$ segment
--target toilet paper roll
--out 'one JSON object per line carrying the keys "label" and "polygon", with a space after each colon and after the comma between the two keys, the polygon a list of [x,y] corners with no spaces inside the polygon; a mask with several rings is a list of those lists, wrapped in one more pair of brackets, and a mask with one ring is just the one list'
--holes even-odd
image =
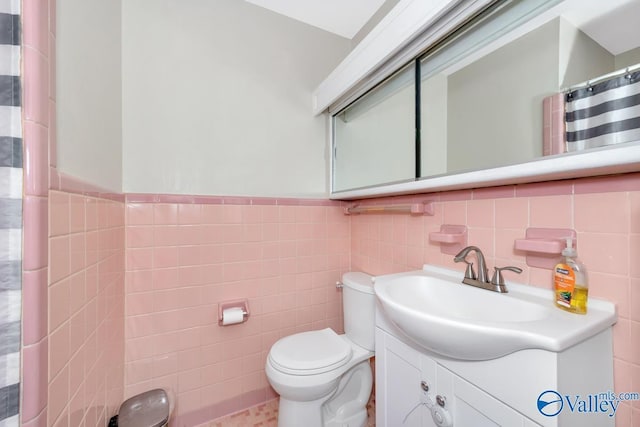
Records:
{"label": "toilet paper roll", "polygon": [[233,308],[224,309],[222,315],[222,324],[223,326],[241,323],[244,321],[244,313],[243,308],[239,307],[231,307]]}

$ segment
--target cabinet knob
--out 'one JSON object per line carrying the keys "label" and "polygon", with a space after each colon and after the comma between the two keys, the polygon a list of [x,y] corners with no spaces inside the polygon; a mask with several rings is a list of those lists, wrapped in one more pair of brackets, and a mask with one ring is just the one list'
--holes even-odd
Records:
{"label": "cabinet knob", "polygon": [[425,392],[428,392],[429,390],[429,386],[426,381],[421,381],[420,385],[422,390]]}
{"label": "cabinet knob", "polygon": [[446,399],[445,397],[441,395],[437,395],[436,397],[436,401],[437,405],[444,408],[446,404]]}

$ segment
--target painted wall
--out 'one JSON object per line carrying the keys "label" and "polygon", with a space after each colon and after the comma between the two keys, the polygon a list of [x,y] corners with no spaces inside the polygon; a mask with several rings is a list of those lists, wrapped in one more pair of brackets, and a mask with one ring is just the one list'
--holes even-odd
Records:
{"label": "painted wall", "polygon": [[[468,226],[468,244],[480,247],[485,255],[488,267],[512,265],[524,268],[521,276],[510,273],[505,278],[513,281],[551,289],[551,270],[527,267],[524,252],[514,250],[514,239],[524,238],[527,227],[570,228],[577,230],[577,246],[579,257],[587,266],[589,273],[589,295],[616,302],[619,318],[613,330],[614,374],[615,392],[636,391],[640,388],[640,269],[636,261],[640,255],[640,173],[627,175],[470,190],[373,200],[365,203],[380,203],[435,200],[435,216],[361,215],[351,217],[351,268],[375,275],[419,269],[426,263],[452,268],[464,272],[463,266],[454,263],[451,255],[442,254],[439,245],[429,240],[429,232],[439,231],[441,224],[455,224]],[[616,417],[616,427],[631,427],[640,424],[640,408],[634,403],[622,403]]]}
{"label": "painted wall", "polygon": [[323,196],[328,192],[326,118],[311,115],[311,91],[347,53],[350,47],[349,41],[242,1],[228,0],[165,1],[137,0],[123,2],[123,124],[124,146],[123,188],[127,192],[225,195],[296,196]]}
{"label": "painted wall", "polygon": [[112,191],[122,191],[122,119],[121,54],[121,2],[105,0],[66,0],[56,4],[57,11],[56,72],[51,75],[57,94],[57,130],[58,134],[57,155],[58,168],[61,172],[81,179]]}
{"label": "painted wall", "polygon": [[[342,331],[341,294],[334,285],[349,268],[349,220],[337,202],[287,199],[227,199],[176,197],[167,198],[128,195],[127,216],[125,398],[157,386],[170,390],[177,397],[174,426],[194,426],[265,401],[275,395],[268,385],[264,370],[267,353],[277,339],[296,332],[329,327]],[[246,323],[222,327],[216,322],[219,302],[248,298],[251,315]]]}
{"label": "painted wall", "polygon": [[21,58],[21,6],[19,1],[13,0],[0,3],[0,81],[0,403],[0,425],[8,427],[19,426],[20,387],[21,309],[22,281],[21,274],[22,247],[23,151],[23,138],[21,122],[22,111]]}
{"label": "painted wall", "polygon": [[615,61],[615,68],[619,69],[640,64],[640,47],[639,47],[620,54],[616,56]]}
{"label": "painted wall", "polygon": [[401,0],[386,0],[369,20],[354,36],[351,40],[351,49],[355,48],[371,31],[399,2]]}
{"label": "painted wall", "polygon": [[558,90],[563,88],[582,83],[586,80],[606,74],[615,70],[615,56],[605,49],[594,40],[563,18],[557,18],[559,39],[558,45],[559,63],[559,85]]}

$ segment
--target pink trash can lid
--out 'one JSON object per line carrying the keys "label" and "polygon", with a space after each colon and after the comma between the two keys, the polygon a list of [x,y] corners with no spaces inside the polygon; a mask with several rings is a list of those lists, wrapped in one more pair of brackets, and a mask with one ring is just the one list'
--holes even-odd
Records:
{"label": "pink trash can lid", "polygon": [[118,417],[118,427],[159,427],[163,426],[168,422],[170,407],[167,393],[162,389],[154,389],[129,398],[120,407]]}

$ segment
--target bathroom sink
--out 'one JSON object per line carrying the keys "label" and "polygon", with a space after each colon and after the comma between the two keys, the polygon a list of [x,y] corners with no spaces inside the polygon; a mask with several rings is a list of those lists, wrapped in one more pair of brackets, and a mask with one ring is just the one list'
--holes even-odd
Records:
{"label": "bathroom sink", "polygon": [[572,314],[556,308],[553,302],[553,293],[549,290],[507,282],[508,293],[502,294],[462,284],[463,273],[452,270],[426,265],[423,270],[379,276],[375,278],[374,289],[382,311],[395,326],[410,339],[425,349],[447,357],[466,360],[485,360],[497,358],[523,349],[541,349],[556,352],[562,351],[606,329],[617,322],[617,314],[613,303],[589,298],[588,313],[584,315]]}

